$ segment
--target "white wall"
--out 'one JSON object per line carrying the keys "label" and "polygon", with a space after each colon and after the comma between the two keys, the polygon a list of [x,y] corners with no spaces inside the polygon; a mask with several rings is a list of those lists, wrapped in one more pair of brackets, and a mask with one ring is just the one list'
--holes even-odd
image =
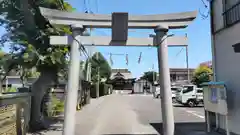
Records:
{"label": "white wall", "polygon": [[[16,88],[21,87],[22,87],[22,83],[20,78],[15,77],[11,78],[12,77],[8,78],[7,79],[7,84],[12,84],[12,87],[18,87]],[[29,83],[33,83],[36,79],[37,78],[30,78],[26,81]],[[3,82],[4,86],[6,84],[6,80],[4,80]]]}
{"label": "white wall", "polygon": [[[20,78],[11,78],[7,79],[7,84],[12,84],[12,87],[22,87],[22,84]],[[5,81],[4,79],[3,84],[6,84],[6,80]]]}
{"label": "white wall", "polygon": [[[223,30],[216,34],[213,38],[215,43],[214,42],[215,48],[215,58],[216,70],[215,68],[216,76],[216,80],[219,81],[225,81],[227,85],[227,90],[229,113],[229,127],[230,131],[236,133],[236,134],[240,134],[240,130],[239,126],[240,120],[240,71],[240,53],[235,53],[233,49],[232,45],[240,42],[240,23],[228,28]],[[220,127],[224,129],[225,129],[224,122],[225,122],[223,118],[221,116],[220,121]],[[214,0],[217,1],[219,0]]]}

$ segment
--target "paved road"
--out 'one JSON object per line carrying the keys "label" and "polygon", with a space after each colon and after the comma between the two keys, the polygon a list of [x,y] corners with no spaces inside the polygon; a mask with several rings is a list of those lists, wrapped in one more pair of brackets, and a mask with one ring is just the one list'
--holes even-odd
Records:
{"label": "paved road", "polygon": [[[161,133],[161,124],[162,120],[161,115],[161,108],[160,99],[155,99],[150,95],[131,95],[123,94],[125,95],[116,94],[100,98],[91,102],[91,104],[87,106],[82,110],[76,114],[76,135],[98,135],[103,134],[107,135],[126,134],[130,135],[133,134],[150,135],[152,134],[157,135]],[[198,135],[203,134],[204,126],[204,112],[202,107],[194,108],[190,108],[182,107],[179,105],[174,106],[174,117],[176,124],[176,131],[177,135],[193,135],[198,133]],[[60,135],[61,131],[48,132],[47,135]]]}
{"label": "paved road", "polygon": [[[83,110],[77,114],[76,134],[83,135],[111,134],[159,134],[161,126],[162,119],[161,118],[161,107],[159,99],[155,99],[150,95],[121,95],[118,94],[105,97],[100,100],[98,105],[91,105],[87,107]],[[201,125],[204,121],[204,113],[203,108],[186,108],[178,106],[174,108],[174,112],[175,118],[176,123],[187,123],[191,122],[192,124],[201,123]]]}

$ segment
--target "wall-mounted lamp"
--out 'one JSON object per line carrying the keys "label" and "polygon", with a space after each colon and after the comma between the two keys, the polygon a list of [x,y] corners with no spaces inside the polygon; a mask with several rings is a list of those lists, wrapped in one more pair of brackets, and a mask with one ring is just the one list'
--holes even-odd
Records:
{"label": "wall-mounted lamp", "polygon": [[234,52],[236,53],[240,53],[240,43],[238,43],[231,46],[234,48]]}

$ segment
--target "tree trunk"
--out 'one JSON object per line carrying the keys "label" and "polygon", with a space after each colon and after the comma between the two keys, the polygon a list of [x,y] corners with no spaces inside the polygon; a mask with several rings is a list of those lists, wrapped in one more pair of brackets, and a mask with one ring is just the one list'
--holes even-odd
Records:
{"label": "tree trunk", "polygon": [[41,109],[42,104],[42,100],[45,93],[48,87],[56,82],[57,78],[57,71],[55,67],[55,69],[47,68],[42,68],[39,70],[41,74],[38,79],[32,86],[31,93],[32,91],[31,114],[30,125],[30,129],[31,131],[35,131],[47,128],[45,125],[44,120]]}

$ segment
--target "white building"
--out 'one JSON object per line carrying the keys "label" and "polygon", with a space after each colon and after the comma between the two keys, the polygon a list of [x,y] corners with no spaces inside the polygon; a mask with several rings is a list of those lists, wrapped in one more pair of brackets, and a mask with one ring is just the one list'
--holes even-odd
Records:
{"label": "white building", "polygon": [[[4,86],[11,85],[11,87],[13,87],[18,88],[23,86],[22,81],[20,77],[21,76],[6,76],[6,79],[2,82]],[[30,84],[34,83],[36,80],[36,78],[28,78],[27,83],[27,85]]]}
{"label": "white building", "polygon": [[[228,119],[229,125],[229,130],[234,134],[240,134],[240,75],[240,54],[234,52],[233,45],[240,43],[240,0],[211,0],[210,4],[211,18],[212,42],[213,62],[213,66],[215,81],[225,81],[227,86],[228,108],[229,115]],[[219,121],[219,125],[220,129],[226,129],[224,125],[225,121],[224,117],[220,116]]]}

